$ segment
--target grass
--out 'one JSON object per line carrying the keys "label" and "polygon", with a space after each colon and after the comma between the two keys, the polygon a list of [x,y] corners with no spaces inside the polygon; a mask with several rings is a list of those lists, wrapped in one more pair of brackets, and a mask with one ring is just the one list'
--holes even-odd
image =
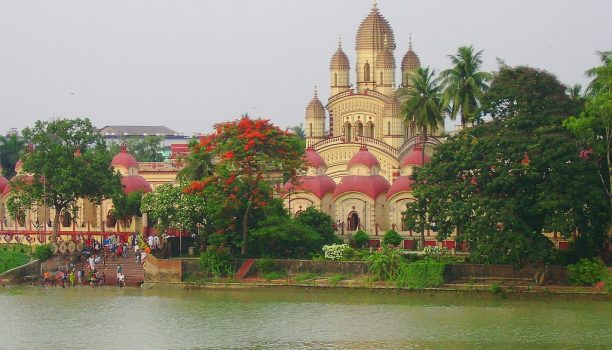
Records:
{"label": "grass", "polygon": [[10,250],[0,250],[0,274],[6,271],[25,264],[30,261],[30,257],[23,253],[18,250]]}
{"label": "grass", "polygon": [[329,283],[333,286],[337,285],[340,282],[344,280],[349,279],[352,277],[350,274],[337,274],[339,275],[335,275],[329,278]]}
{"label": "grass", "polygon": [[298,284],[301,284],[309,280],[314,280],[318,277],[316,274],[312,273],[306,273],[306,274],[299,276],[296,277],[295,280]]}
{"label": "grass", "polygon": [[283,274],[279,272],[271,272],[264,275],[263,278],[268,281],[280,279],[285,278],[285,274]]}

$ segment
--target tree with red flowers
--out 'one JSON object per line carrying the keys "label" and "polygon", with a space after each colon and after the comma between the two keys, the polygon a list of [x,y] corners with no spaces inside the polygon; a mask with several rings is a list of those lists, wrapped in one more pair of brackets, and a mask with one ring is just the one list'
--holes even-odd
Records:
{"label": "tree with red flowers", "polygon": [[295,134],[282,130],[265,119],[252,119],[244,115],[241,119],[215,125],[215,132],[201,138],[199,143],[192,148],[192,155],[212,156],[214,167],[213,175],[192,181],[185,189],[186,192],[206,194],[211,187],[224,194],[221,198],[221,212],[225,213],[224,221],[228,220],[228,213],[232,212],[236,214],[225,227],[217,228],[215,233],[229,235],[233,232],[240,232],[239,241],[235,244],[241,247],[241,254],[246,255],[249,235],[249,226],[253,224],[252,211],[265,207],[273,196],[273,185],[282,183],[284,179],[293,178],[304,166],[303,154],[304,150],[303,144]]}

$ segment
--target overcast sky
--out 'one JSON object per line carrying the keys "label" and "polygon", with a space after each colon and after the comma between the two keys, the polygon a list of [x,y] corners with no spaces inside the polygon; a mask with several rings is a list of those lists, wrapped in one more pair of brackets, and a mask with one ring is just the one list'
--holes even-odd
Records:
{"label": "overcast sky", "polygon": [[[354,47],[357,28],[373,6],[371,0],[257,0],[189,1],[117,0],[92,1],[72,0],[0,0],[0,132],[32,125],[35,120],[62,117],[89,117],[98,128],[107,125],[164,125],[183,133],[209,132],[215,122],[233,119],[244,113],[269,119],[284,128],[303,122],[305,108],[316,84],[324,102],[329,94],[329,61],[341,36],[351,63],[352,83],[354,79]],[[397,47],[395,54],[398,67],[408,46],[408,36],[412,33],[414,48],[424,65],[441,70],[449,67],[448,54],[454,53],[459,46],[469,44],[484,52],[484,68],[491,71],[497,69],[496,56],[510,65],[528,65],[553,72],[564,84],[587,83],[583,71],[600,63],[594,51],[612,49],[612,0],[473,0],[467,1],[447,0],[425,1],[403,0],[379,0],[378,7],[394,29]]]}

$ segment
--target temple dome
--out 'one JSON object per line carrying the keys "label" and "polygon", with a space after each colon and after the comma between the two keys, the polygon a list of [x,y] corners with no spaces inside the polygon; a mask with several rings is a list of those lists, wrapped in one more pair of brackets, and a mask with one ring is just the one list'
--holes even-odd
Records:
{"label": "temple dome", "polygon": [[396,48],[393,32],[386,18],[385,18],[380,14],[376,5],[374,5],[366,18],[361,23],[358,29],[356,39],[356,50],[365,49],[375,49],[379,50],[384,48],[384,43],[386,37],[388,46],[391,50]]}
{"label": "temple dome", "polygon": [[411,71],[415,70],[419,67],[421,66],[420,60],[417,54],[413,51],[411,45],[407,53],[403,56],[401,67],[402,71]]}
{"label": "temple dome", "polygon": [[329,176],[325,175],[321,175],[317,176],[304,176],[297,178],[296,183],[288,182],[286,183],[283,188],[285,192],[294,191],[303,191],[308,192],[321,199],[328,193],[333,192],[336,187],[336,183]]}
{"label": "temple dome", "polygon": [[412,184],[415,182],[407,176],[399,176],[393,183],[387,193],[387,199],[391,198],[394,195],[401,192],[407,192],[412,190]]}
{"label": "temple dome", "polygon": [[312,99],[309,103],[306,108],[306,118],[325,118],[325,109],[321,102],[318,98],[318,95],[316,91]]}
{"label": "temple dome", "polygon": [[391,51],[386,47],[378,54],[375,67],[378,69],[392,69],[396,68],[395,60],[393,55]]}
{"label": "temple dome", "polygon": [[430,158],[426,153],[423,160],[422,146],[418,145],[411,150],[409,152],[404,159],[401,164],[402,167],[410,165],[416,165],[420,166],[430,161]]}
{"label": "temple dome", "polygon": [[129,175],[121,178],[121,182],[123,186],[123,190],[125,194],[128,194],[139,190],[147,193],[153,191],[148,181],[139,175]]}
{"label": "temple dome", "polygon": [[352,192],[361,193],[375,200],[382,193],[386,192],[390,186],[388,180],[379,175],[362,176],[356,175],[348,175],[343,177],[340,182],[336,187],[334,191],[334,198],[335,198],[345,193]]}
{"label": "temple dome", "polygon": [[113,157],[111,164],[111,165],[115,167],[120,166],[127,168],[134,167],[138,167],[139,165],[137,161],[132,155],[127,152],[127,149],[125,145],[122,145],[121,149],[119,153]]}
{"label": "temple dome", "polygon": [[348,163],[347,167],[349,168],[354,165],[363,165],[368,168],[372,168],[374,166],[381,166],[378,160],[373,154],[368,151],[367,147],[362,146],[358,152],[352,157]]}
{"label": "temple dome", "polygon": [[3,176],[0,175],[0,194],[3,193],[4,189],[7,187],[9,182],[7,178]]}
{"label": "temple dome", "polygon": [[330,62],[330,70],[348,70],[350,69],[350,65],[349,60],[347,56],[342,49],[341,45],[339,43],[337,51],[333,54],[333,55]]}
{"label": "temple dome", "polygon": [[321,167],[326,167],[326,163],[324,159],[320,156],[320,154],[315,151],[313,147],[308,147],[305,152],[305,158],[307,165],[316,169],[318,169]]}
{"label": "temple dome", "polygon": [[400,115],[401,115],[401,106],[396,96],[392,95],[387,100],[384,105],[383,110],[383,115],[387,117],[394,117]]}

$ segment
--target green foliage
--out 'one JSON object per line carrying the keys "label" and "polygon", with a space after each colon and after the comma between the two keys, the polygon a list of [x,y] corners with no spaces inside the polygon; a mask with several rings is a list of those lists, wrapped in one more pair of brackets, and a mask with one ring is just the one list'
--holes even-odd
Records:
{"label": "green foliage", "polygon": [[138,162],[163,162],[165,159],[162,153],[163,149],[162,142],[165,139],[161,136],[156,136],[150,135],[145,137],[137,136],[129,136],[123,137],[118,143],[112,143],[108,145],[109,151],[112,155],[118,154],[122,145],[126,145],[127,149],[131,155],[133,155]]}
{"label": "green foliage", "polygon": [[15,166],[20,156],[25,147],[25,140],[20,139],[17,135],[13,134],[6,136],[0,136],[0,165],[2,169],[2,175],[6,176],[8,179],[12,178],[15,174]]}
{"label": "green foliage", "polygon": [[390,280],[394,279],[400,266],[404,261],[399,250],[383,247],[382,250],[366,257],[367,264],[370,271],[379,277],[384,280]]}
{"label": "green foliage", "polygon": [[358,248],[362,248],[366,246],[370,240],[370,237],[365,231],[359,230],[353,235],[353,243],[354,241],[356,247]]}
{"label": "green foliage", "polygon": [[143,195],[141,200],[140,209],[144,212],[148,213],[151,219],[156,220],[156,227],[162,231],[173,229],[181,231],[196,231],[197,225],[203,225],[210,210],[209,204],[204,197],[189,193],[185,193],[180,187],[169,184],[165,184],[156,188],[155,191]]}
{"label": "green foliage", "polygon": [[427,259],[410,263],[403,263],[399,265],[396,276],[393,279],[397,286],[401,288],[406,287],[412,289],[416,289],[431,288],[439,286],[444,283],[443,272],[444,274],[445,264],[431,259]]}
{"label": "green foliage", "polygon": [[328,279],[329,283],[334,286],[338,284],[340,282],[344,280],[350,279],[352,276],[349,274],[338,274],[333,276]]}
{"label": "green foliage", "polygon": [[230,258],[229,254],[222,251],[216,251],[212,250],[207,252],[202,253],[200,257],[200,266],[202,270],[207,276],[211,276],[216,278],[225,277],[233,277],[235,272],[235,268],[233,263]]}
{"label": "green foliage", "polygon": [[17,251],[9,250],[0,250],[0,273],[3,273],[8,270],[24,265],[30,261],[30,257],[23,253]]}
{"label": "green foliage", "polygon": [[393,230],[390,230],[385,233],[383,237],[382,242],[384,245],[390,245],[396,247],[397,247],[401,244],[402,240],[403,240],[401,236],[397,231]]}
{"label": "green foliage", "polygon": [[123,191],[114,195],[112,199],[113,203],[113,216],[117,219],[128,219],[134,216],[142,216],[141,207],[141,203],[144,192],[139,190],[127,194],[123,193]]}
{"label": "green foliage", "polygon": [[202,147],[198,147],[198,142],[195,138],[189,141],[189,147],[190,153],[179,160],[185,165],[178,173],[177,178],[181,184],[186,185],[194,181],[200,181],[212,175],[214,166],[213,166],[212,161],[213,153]]}
{"label": "green foliage", "polygon": [[498,283],[493,283],[490,287],[490,291],[495,294],[499,294],[503,291],[501,285]]}
{"label": "green foliage", "polygon": [[42,244],[37,246],[36,245],[33,255],[34,258],[43,261],[49,259],[53,254],[52,248],[50,244]]}
{"label": "green foliage", "polygon": [[260,258],[255,261],[255,264],[261,275],[267,274],[268,273],[274,271],[275,268],[275,264],[273,259],[269,258]]}
{"label": "green foliage", "polygon": [[316,231],[323,239],[322,243],[327,244],[340,243],[340,239],[336,235],[334,229],[333,221],[332,217],[327,214],[320,211],[313,207],[309,207],[295,218],[297,222],[309,227]]}
{"label": "green foliage", "polygon": [[307,273],[303,275],[301,275],[296,277],[295,280],[298,284],[301,284],[305,282],[305,281],[312,280],[314,281],[318,276],[316,274],[312,273]]}
{"label": "green foliage", "polygon": [[609,281],[610,275],[608,269],[601,259],[597,258],[591,259],[582,259],[576,264],[568,266],[568,274],[571,283],[575,285],[593,285],[598,282],[603,281]]}
{"label": "green foliage", "polygon": [[285,278],[285,275],[279,272],[271,272],[269,273],[264,275],[263,278],[268,281],[281,279]]}

